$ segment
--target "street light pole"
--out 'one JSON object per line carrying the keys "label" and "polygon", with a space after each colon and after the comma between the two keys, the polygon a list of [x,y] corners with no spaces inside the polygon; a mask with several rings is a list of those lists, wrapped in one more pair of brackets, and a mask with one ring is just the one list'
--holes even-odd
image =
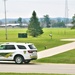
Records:
{"label": "street light pole", "polygon": [[4,7],[5,19],[5,31],[6,41],[8,39],[7,36],[7,24],[6,13],[6,0],[4,0]]}

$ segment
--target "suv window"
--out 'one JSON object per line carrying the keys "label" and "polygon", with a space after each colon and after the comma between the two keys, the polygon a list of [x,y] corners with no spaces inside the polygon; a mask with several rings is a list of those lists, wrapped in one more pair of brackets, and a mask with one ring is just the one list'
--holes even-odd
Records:
{"label": "suv window", "polygon": [[3,50],[5,47],[6,46],[0,45],[0,50]]}
{"label": "suv window", "polygon": [[9,50],[10,49],[16,49],[14,45],[5,45],[5,49]]}
{"label": "suv window", "polygon": [[26,47],[22,45],[18,45],[16,46],[20,49],[26,49]]}
{"label": "suv window", "polygon": [[14,45],[1,45],[0,48],[0,50],[9,50],[16,49]]}
{"label": "suv window", "polygon": [[34,45],[28,45],[30,49],[36,49]]}

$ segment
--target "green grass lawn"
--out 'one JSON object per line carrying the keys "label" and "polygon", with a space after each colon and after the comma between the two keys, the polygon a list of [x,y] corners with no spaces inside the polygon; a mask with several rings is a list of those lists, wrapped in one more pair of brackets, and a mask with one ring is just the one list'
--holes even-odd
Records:
{"label": "green grass lawn", "polygon": [[[0,42],[28,42],[35,43],[33,44],[37,47],[38,51],[44,50],[46,45],[46,48],[50,48],[58,46],[63,44],[70,43],[67,41],[60,41],[60,39],[69,38],[75,38],[75,30],[72,30],[68,28],[44,28],[43,30],[44,32],[45,33],[40,36],[33,38],[35,37],[28,36],[28,38],[18,38],[18,33],[26,33],[26,30],[28,29],[24,28],[8,28],[8,40],[5,39],[5,29],[4,28],[0,28]],[[41,62],[54,63],[75,63],[75,50],[71,50],[73,51],[70,51],[66,53],[61,54],[53,56],[53,57],[44,58],[44,59],[37,60],[37,62]],[[52,40],[51,37],[48,35],[52,34]]]}
{"label": "green grass lawn", "polygon": [[[45,48],[46,45],[46,48],[50,48],[61,45],[69,42],[60,41],[60,39],[65,38],[75,38],[75,30],[72,30],[68,28],[45,28],[43,29],[44,33],[44,34],[35,38],[30,36],[27,37],[29,38],[18,38],[18,33],[26,33],[26,30],[28,29],[24,28],[11,28],[9,29],[8,27],[8,40],[5,39],[5,29],[1,28],[0,29],[0,42],[29,42],[34,43],[38,50],[38,51],[46,49]],[[51,37],[48,35],[50,34],[52,33],[53,37],[52,35],[52,40]]]}
{"label": "green grass lawn", "polygon": [[37,62],[46,63],[62,63],[75,64],[75,49],[73,50],[72,50],[62,53],[49,57],[37,60]]}
{"label": "green grass lawn", "polygon": [[68,75],[66,74],[51,74],[39,73],[0,73],[0,75]]}

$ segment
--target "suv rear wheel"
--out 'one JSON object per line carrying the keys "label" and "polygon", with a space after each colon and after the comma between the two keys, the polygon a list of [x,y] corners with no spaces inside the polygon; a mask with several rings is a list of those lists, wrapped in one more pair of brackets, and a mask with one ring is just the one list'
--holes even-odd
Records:
{"label": "suv rear wheel", "polygon": [[15,63],[18,64],[22,64],[23,62],[24,61],[22,56],[16,56],[15,59]]}
{"label": "suv rear wheel", "polygon": [[25,60],[25,62],[24,60],[25,64],[29,64],[30,60]]}

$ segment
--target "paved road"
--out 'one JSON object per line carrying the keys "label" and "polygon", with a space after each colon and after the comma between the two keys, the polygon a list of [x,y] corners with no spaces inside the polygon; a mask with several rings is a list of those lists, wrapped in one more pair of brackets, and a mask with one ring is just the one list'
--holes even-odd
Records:
{"label": "paved road", "polygon": [[73,43],[70,43],[56,47],[49,49],[38,52],[38,59],[39,59],[51,56],[64,52],[74,49],[75,49],[75,42],[71,42]]}
{"label": "paved road", "polygon": [[23,64],[19,65],[12,63],[0,63],[0,72],[9,72],[22,73],[54,73],[55,75],[55,73],[59,74],[57,73],[62,74],[75,74],[75,65],[73,64],[36,64],[32,63],[28,64]]}

